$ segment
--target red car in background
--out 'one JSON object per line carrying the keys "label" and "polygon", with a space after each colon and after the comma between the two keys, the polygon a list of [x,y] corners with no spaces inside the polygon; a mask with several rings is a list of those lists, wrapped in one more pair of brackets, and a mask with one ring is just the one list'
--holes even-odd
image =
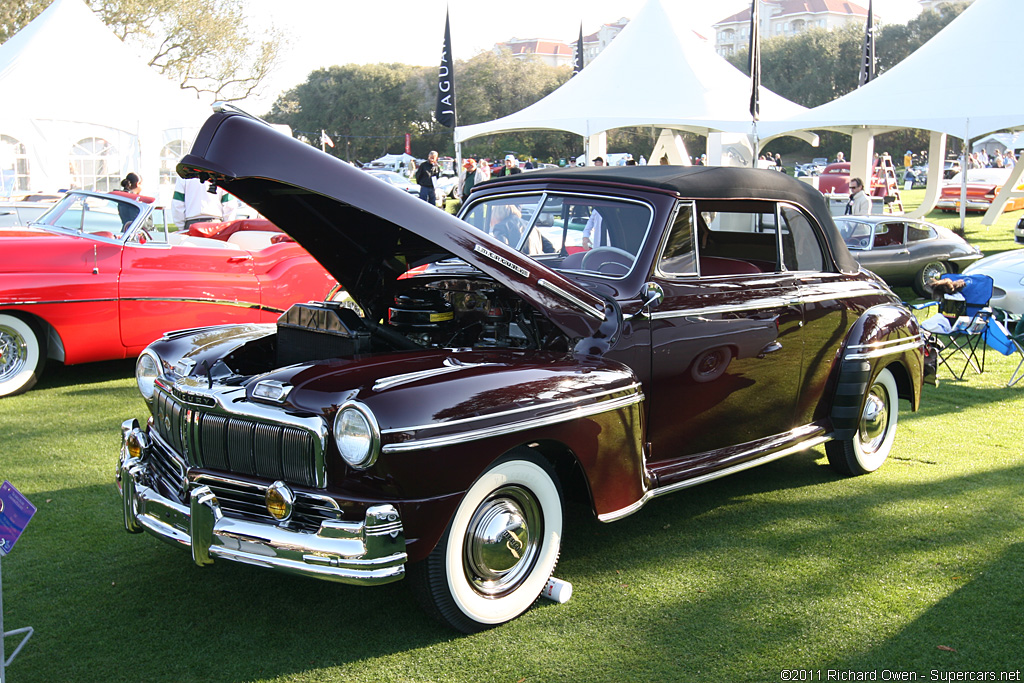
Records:
{"label": "red car in background", "polygon": [[27,391],[36,383],[48,357],[69,364],[133,357],[168,330],[209,325],[272,322],[293,303],[325,299],[338,284],[304,249],[268,221],[233,221],[229,223],[195,224],[187,231],[176,231],[164,218],[164,209],[126,195],[71,191],[29,226],[0,230],[0,397]]}
{"label": "red car in background", "polygon": [[[1011,168],[980,168],[967,170],[966,197],[966,212],[986,212],[1010,176]],[[958,172],[943,185],[936,207],[946,213],[959,211],[962,188],[962,175]],[[1004,206],[1004,211],[1012,211],[1024,209],[1024,197],[1011,197]],[[1015,189],[1024,191],[1024,182]]]}
{"label": "red car in background", "polygon": [[[825,194],[849,194],[850,162],[836,162],[828,165],[820,175],[818,179],[818,189]],[[873,196],[884,196],[888,194],[885,179],[879,175],[880,171],[878,164],[873,169],[869,194]]]}

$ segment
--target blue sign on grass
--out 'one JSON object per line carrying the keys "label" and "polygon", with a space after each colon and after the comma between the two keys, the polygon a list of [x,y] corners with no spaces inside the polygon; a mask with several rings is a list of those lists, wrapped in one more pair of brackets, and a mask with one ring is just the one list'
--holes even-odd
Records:
{"label": "blue sign on grass", "polygon": [[21,534],[36,511],[36,507],[6,480],[0,487],[0,558],[10,553]]}

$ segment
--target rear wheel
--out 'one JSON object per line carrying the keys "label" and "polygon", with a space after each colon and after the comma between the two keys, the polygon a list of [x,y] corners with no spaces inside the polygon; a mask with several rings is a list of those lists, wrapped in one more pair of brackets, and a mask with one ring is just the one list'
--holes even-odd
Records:
{"label": "rear wheel", "polygon": [[892,448],[898,420],[898,400],[896,382],[888,369],[883,369],[872,382],[863,403],[857,431],[851,439],[830,441],[825,444],[828,461],[835,470],[844,475],[860,475],[877,470],[886,460]]}
{"label": "rear wheel", "polygon": [[931,280],[940,279],[949,272],[948,264],[940,261],[934,261],[926,264],[916,275],[913,285],[914,290],[919,296],[927,298],[932,295],[930,284]]}
{"label": "rear wheel", "polygon": [[40,338],[33,326],[21,318],[8,314],[0,314],[0,397],[13,395],[27,391],[35,385],[41,375],[45,362],[45,356]]}
{"label": "rear wheel", "polygon": [[460,503],[443,537],[427,559],[410,567],[410,577],[418,598],[427,611],[444,623],[465,633],[472,633],[509,621],[526,611],[539,597],[558,560],[562,530],[562,506],[561,493],[555,473],[546,461],[527,450],[518,450],[493,465],[471,486]]}
{"label": "rear wheel", "polygon": [[691,377],[695,382],[702,383],[713,381],[719,378],[723,375],[730,364],[733,356],[730,347],[722,346],[701,352],[693,362],[691,368]]}

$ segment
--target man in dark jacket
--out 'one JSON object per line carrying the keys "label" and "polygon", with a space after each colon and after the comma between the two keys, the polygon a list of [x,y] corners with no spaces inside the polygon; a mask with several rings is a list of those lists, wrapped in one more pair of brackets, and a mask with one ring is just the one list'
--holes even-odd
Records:
{"label": "man in dark jacket", "polygon": [[420,164],[416,171],[415,178],[416,183],[420,186],[419,195],[420,198],[432,204],[436,205],[436,197],[434,183],[434,179],[439,177],[440,173],[440,167],[437,163],[438,156],[438,152],[434,151],[430,151],[428,155],[427,160]]}
{"label": "man in dark jacket", "polygon": [[504,160],[504,166],[495,174],[497,177],[508,176],[521,173],[521,170],[514,155],[508,154]]}

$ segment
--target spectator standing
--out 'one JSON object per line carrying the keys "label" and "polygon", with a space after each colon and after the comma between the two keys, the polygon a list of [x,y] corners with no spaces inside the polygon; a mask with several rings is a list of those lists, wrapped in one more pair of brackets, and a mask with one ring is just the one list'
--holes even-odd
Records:
{"label": "spectator standing", "polygon": [[436,206],[436,199],[434,179],[440,177],[440,167],[437,163],[438,157],[438,152],[433,150],[428,153],[427,159],[418,166],[415,176],[415,181],[420,187],[419,194],[419,198]]}
{"label": "spectator standing", "polygon": [[1007,149],[1004,155],[1004,168],[1013,168],[1016,163],[1016,159],[1014,153],[1012,149]]}
{"label": "spectator standing", "polygon": [[233,220],[238,208],[237,201],[221,188],[211,183],[207,183],[195,178],[187,179],[179,178],[176,183],[171,203],[173,221],[181,229],[187,229],[191,224],[199,222],[216,222]]}
{"label": "spectator standing", "polygon": [[843,152],[839,151],[836,156],[835,163],[841,163],[845,161],[845,157]]}
{"label": "spectator standing", "polygon": [[499,177],[509,176],[521,173],[522,171],[518,166],[517,161],[514,155],[509,154],[505,157],[503,166],[495,175]]}
{"label": "spectator standing", "polygon": [[467,158],[463,164],[463,168],[460,172],[458,184],[458,193],[460,198],[465,199],[475,185],[486,180],[487,177],[481,167],[474,158]]}
{"label": "spectator standing", "polygon": [[850,199],[846,207],[845,215],[863,216],[870,215],[871,211],[871,199],[865,194],[863,180],[859,178],[852,178],[849,183],[850,195]]}

